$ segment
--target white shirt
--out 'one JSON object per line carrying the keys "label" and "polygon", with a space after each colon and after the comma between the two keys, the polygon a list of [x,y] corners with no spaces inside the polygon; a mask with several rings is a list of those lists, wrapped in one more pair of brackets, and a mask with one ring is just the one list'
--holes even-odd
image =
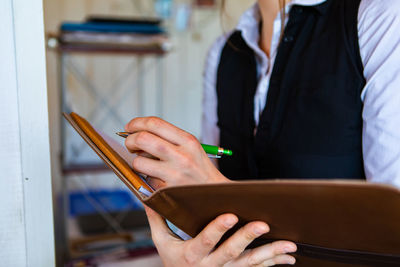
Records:
{"label": "white shirt", "polygon": [[[364,105],[362,117],[363,121],[363,152],[365,173],[368,181],[390,184],[400,187],[400,0],[361,0],[358,16],[358,30],[360,51],[364,69],[364,76],[367,82],[360,96]],[[243,14],[236,29],[242,31],[242,35],[248,46],[254,50],[256,57],[258,72],[258,84],[254,100],[254,117],[257,125],[261,113],[266,106],[269,83],[279,43],[281,28],[280,14],[275,18],[270,54],[270,58],[259,48],[258,43],[260,36],[258,24],[260,20],[259,6],[256,4]],[[217,125],[217,97],[216,90],[217,70],[222,50],[231,32],[220,37],[210,49],[205,65],[204,78],[202,134],[202,142],[210,144],[219,145],[219,129]],[[294,0],[286,6],[287,14],[293,4],[307,6],[323,3],[327,0]]]}

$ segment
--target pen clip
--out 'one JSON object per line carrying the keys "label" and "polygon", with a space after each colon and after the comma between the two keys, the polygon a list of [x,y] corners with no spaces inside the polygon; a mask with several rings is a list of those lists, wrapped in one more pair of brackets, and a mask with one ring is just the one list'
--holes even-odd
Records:
{"label": "pen clip", "polygon": [[220,159],[221,157],[222,156],[216,155],[214,155],[208,154],[208,158],[216,159]]}

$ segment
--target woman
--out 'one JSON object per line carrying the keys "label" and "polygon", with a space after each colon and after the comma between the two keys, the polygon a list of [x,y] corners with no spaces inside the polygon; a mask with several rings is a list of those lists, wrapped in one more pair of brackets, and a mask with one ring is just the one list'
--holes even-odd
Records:
{"label": "woman", "polygon": [[[157,161],[150,158],[138,157],[133,164],[134,168],[155,178],[162,178],[167,185],[197,183],[228,182],[232,179],[304,178],[334,178],[351,179],[358,178],[400,186],[400,87],[400,1],[346,0],[294,0],[286,4],[282,12],[280,0],[258,0],[257,4],[243,15],[236,30],[220,38],[211,49],[206,66],[205,77],[203,133],[204,143],[217,144],[235,151],[234,156],[219,161],[220,173],[210,162],[196,139],[189,134],[157,118],[145,118],[135,119],[126,126],[128,132],[136,132],[127,139],[126,145],[132,151],[145,151],[161,160]],[[245,266],[250,265],[271,266],[275,264],[294,264],[295,259],[287,254],[296,250],[295,244],[285,241],[276,242],[251,250],[244,249],[255,238],[269,231],[265,222],[255,222],[248,224],[214,251],[214,247],[223,233],[238,221],[233,214],[222,215],[212,222],[197,237],[185,242],[176,240],[170,235],[161,218],[151,210],[147,210],[154,240],[166,266],[199,266],[208,265]]]}

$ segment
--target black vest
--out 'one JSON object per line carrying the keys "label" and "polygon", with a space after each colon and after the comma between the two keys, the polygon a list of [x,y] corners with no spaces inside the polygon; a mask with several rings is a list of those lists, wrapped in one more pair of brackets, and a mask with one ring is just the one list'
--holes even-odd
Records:
{"label": "black vest", "polygon": [[363,106],[360,96],[366,82],[363,76],[363,67],[359,50],[358,40],[357,19],[360,0],[328,0],[322,4],[315,6],[293,6],[276,58],[270,82],[266,106],[262,114],[255,135],[254,108],[254,97],[258,81],[255,56],[253,50],[247,46],[239,31],[232,33],[222,52],[217,76],[218,114],[218,125],[220,129],[220,146],[234,150],[234,156],[220,159],[219,166],[223,174],[232,179],[305,178],[365,178],[362,153],[362,112]]}

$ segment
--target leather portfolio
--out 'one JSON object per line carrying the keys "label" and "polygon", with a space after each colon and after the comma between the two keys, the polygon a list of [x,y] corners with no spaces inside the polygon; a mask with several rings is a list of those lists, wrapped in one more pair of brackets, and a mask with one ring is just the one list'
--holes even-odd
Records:
{"label": "leather portfolio", "polygon": [[276,240],[289,240],[297,244],[298,250],[294,255],[297,259],[296,266],[328,266],[352,267],[359,266],[400,266],[400,190],[390,186],[356,181],[343,181],[339,180],[329,181],[276,180],[226,183],[168,187],[154,191],[145,182],[132,168],[128,158],[124,154],[122,145],[99,134],[85,119],[74,113],[64,114],[66,119],[98,155],[140,200],[190,236],[194,237],[212,220],[223,213],[232,213],[238,216],[239,222],[236,228],[226,234],[225,238],[239,227],[256,220],[267,222],[271,229],[269,233],[256,240],[251,246],[258,246]]}

